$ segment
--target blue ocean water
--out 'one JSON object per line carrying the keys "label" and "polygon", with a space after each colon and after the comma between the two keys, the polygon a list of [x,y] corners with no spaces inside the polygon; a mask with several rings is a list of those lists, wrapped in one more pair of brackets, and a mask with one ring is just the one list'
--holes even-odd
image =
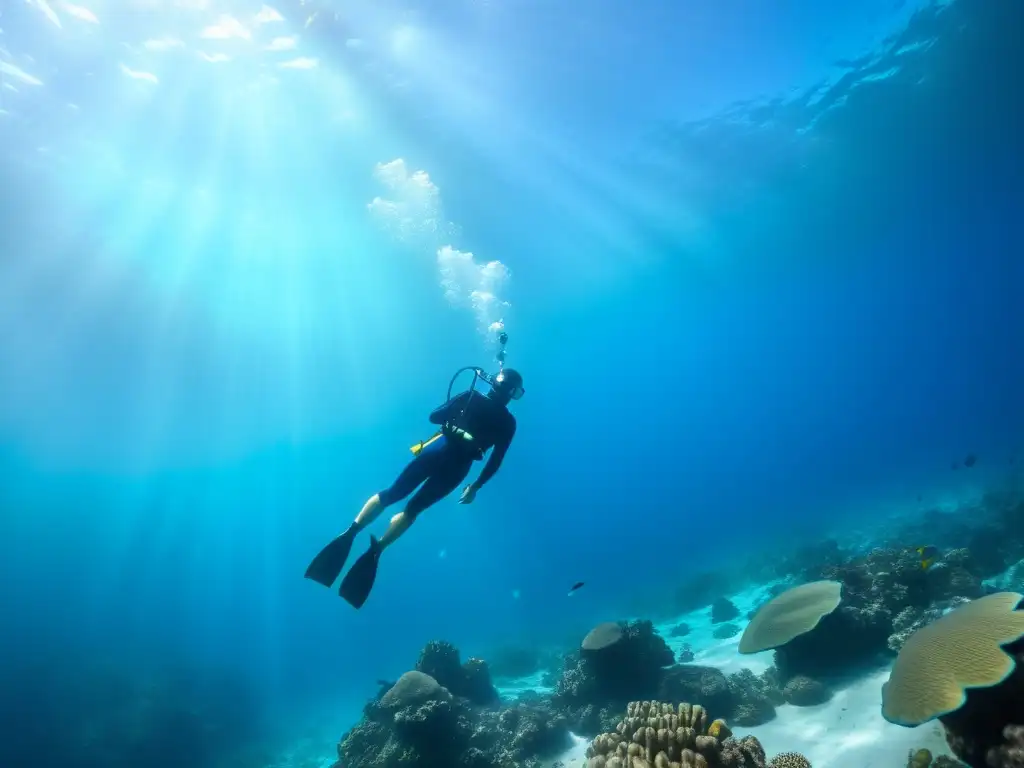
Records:
{"label": "blue ocean water", "polygon": [[[684,581],[831,537],[860,544],[891,520],[1005,487],[1014,480],[1024,426],[1024,229],[1024,114],[1019,91],[1021,4],[1005,1],[813,3],[636,3],[449,0],[433,4],[155,0],[31,1],[0,6],[0,430],[4,720],[11,765],[51,765],[45,745],[58,729],[82,739],[82,765],[105,764],[86,718],[123,682],[132,701],[176,695],[209,703],[225,743],[269,741],[303,731],[338,739],[379,685],[405,672],[428,640],[442,638],[477,656],[513,645],[574,643],[596,622],[661,610]],[[471,506],[440,502],[384,558],[372,599],[358,612],[301,576],[310,558],[401,470],[459,366],[495,367],[497,323],[509,333],[508,364],[523,372],[527,395],[513,406],[520,430],[501,470]]]}

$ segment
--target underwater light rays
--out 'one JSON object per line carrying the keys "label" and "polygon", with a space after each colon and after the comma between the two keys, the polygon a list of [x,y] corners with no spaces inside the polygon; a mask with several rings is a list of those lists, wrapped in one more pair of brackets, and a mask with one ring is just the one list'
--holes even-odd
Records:
{"label": "underwater light rays", "polygon": [[520,128],[527,151],[518,154],[526,158],[517,163],[519,178],[535,189],[575,224],[570,227],[578,228],[603,244],[602,250],[609,261],[642,263],[656,257],[651,238],[663,237],[669,231],[674,232],[680,246],[698,246],[706,253],[713,247],[708,240],[713,235],[702,212],[696,206],[689,206],[675,197],[671,201],[671,208],[663,195],[646,183],[642,183],[625,168],[612,167],[604,156],[586,153],[568,139],[558,139],[557,134],[522,124]]}
{"label": "underwater light rays", "polygon": [[[669,197],[650,185],[638,168],[634,175],[630,166],[614,167],[576,142],[558,126],[540,126],[519,108],[531,99],[517,97],[515,80],[505,82],[502,67],[480,68],[468,66],[466,49],[452,44],[427,30],[419,30],[395,57],[399,66],[406,66],[420,99],[431,106],[431,119],[461,134],[463,140],[500,169],[551,201],[563,214],[575,221],[595,239],[613,246],[615,261],[652,259],[652,243],[677,242],[702,254],[702,262],[714,246],[714,236],[697,201],[681,203],[678,195]],[[479,52],[473,51],[473,62],[476,66]]]}
{"label": "underwater light rays", "polygon": [[[164,298],[160,311],[159,323],[162,333],[167,333],[187,288],[198,288],[198,276],[201,257],[205,252],[210,233],[216,229],[217,221],[224,213],[219,192],[222,188],[222,177],[229,138],[232,104],[229,97],[218,101],[218,110],[211,117],[210,143],[194,151],[205,151],[205,159],[192,178],[176,177],[177,194],[180,202],[178,208],[179,226],[175,228],[179,235],[175,257],[169,258],[166,267],[160,269],[160,287]],[[181,97],[179,113],[184,114],[188,93]]]}
{"label": "underwater light rays", "polygon": [[[132,311],[136,306],[133,280],[138,270],[128,259],[111,258],[111,252],[125,249],[129,245],[137,250],[146,232],[141,223],[148,226],[169,204],[167,189],[164,185],[150,186],[140,194],[127,201],[122,197],[105,201],[119,206],[119,214],[110,218],[125,233],[119,238],[106,229],[95,232],[96,238],[70,238],[63,243],[58,261],[62,271],[61,303],[49,311],[43,328],[37,328],[41,337],[35,340],[36,353],[47,349],[50,359],[43,364],[52,376],[57,368],[61,373],[57,376],[77,373],[68,366],[90,364],[94,356],[90,350],[90,334],[106,320],[111,308],[120,307],[122,311]],[[95,200],[89,213],[81,218],[80,232],[92,232],[87,223],[103,220],[103,215],[97,215],[99,204]],[[126,328],[138,318],[122,318]],[[83,252],[83,242],[95,250]],[[129,221],[140,222],[139,226],[129,226]],[[70,352],[77,352],[78,360]]]}
{"label": "underwater light rays", "polygon": [[603,164],[603,158],[586,154],[570,141],[558,138],[556,133],[536,128],[517,115],[509,114],[502,119],[530,150],[527,155],[533,162],[520,164],[519,175],[552,199],[563,210],[604,242],[612,244],[618,257],[628,254],[634,261],[645,258],[649,250],[646,228],[671,228],[685,245],[698,244],[704,252],[711,249],[713,235],[702,212],[695,206],[687,208],[681,205],[678,197],[673,196],[670,209],[656,190],[622,168],[617,169]]}
{"label": "underwater light rays", "polygon": [[[488,78],[467,79],[457,53],[445,52],[440,63],[432,63],[415,72],[416,85],[430,96],[418,98],[430,104],[433,128],[439,142],[449,142],[453,133],[482,159],[488,159],[492,173],[522,184],[550,204],[534,203],[537,210],[552,210],[555,218],[568,217],[594,239],[611,246],[618,262],[624,257],[643,260],[651,250],[651,233],[644,229],[648,223],[660,232],[670,227],[688,234],[689,241],[707,233],[699,210],[667,210],[667,204],[624,171],[600,166],[604,159],[589,155],[568,137],[530,123],[530,117],[514,107],[522,102],[511,89],[501,88],[484,93]],[[442,79],[441,74],[451,69],[458,75]]]}
{"label": "underwater light rays", "polygon": [[141,387],[145,395],[142,432],[139,451],[143,460],[156,458],[180,416],[178,409],[183,407],[181,394],[186,382],[185,371],[174,367],[184,364],[187,358],[184,347],[193,336],[192,331],[205,315],[187,311],[196,305],[185,299],[200,287],[200,266],[210,235],[215,229],[220,209],[217,196],[202,188],[179,189],[174,221],[167,221],[168,238],[163,243],[168,265],[162,268],[156,291],[158,302],[154,308],[153,339],[147,347],[147,362]]}
{"label": "underwater light rays", "polygon": [[492,116],[499,125],[503,104],[508,103],[495,68],[484,59],[485,51],[473,49],[471,58],[459,53],[467,49],[456,40],[447,40],[436,32],[420,27],[401,26],[394,31],[393,58],[400,67],[405,67],[411,79],[426,92],[425,101],[436,107],[440,107],[443,114],[458,120],[468,119],[479,120],[483,116]]}
{"label": "underwater light rays", "polygon": [[[199,269],[209,233],[214,230],[217,198],[203,193],[181,169],[198,168],[196,176],[208,178],[218,172],[227,140],[228,106],[223,104],[212,117],[212,144],[192,142],[187,145],[192,152],[205,154],[205,162],[174,162],[189,137],[187,119],[189,105],[199,92],[197,80],[187,77],[162,90],[161,116],[173,116],[145,142],[138,133],[146,127],[133,122],[133,133],[123,130],[120,138],[111,137],[116,146],[136,148],[137,156],[123,158],[125,167],[136,168],[142,179],[120,178],[106,191],[130,202],[115,215],[94,217],[100,221],[112,221],[120,237],[111,238],[115,259],[140,275],[151,298],[144,311],[144,332],[149,335],[139,365],[139,378],[131,391],[138,401],[135,427],[139,437],[133,460],[145,466],[159,456],[180,416],[185,370],[174,368],[185,363],[194,318],[182,312],[186,296],[200,286]],[[152,172],[148,178],[144,175],[148,166]]]}
{"label": "underwater light rays", "polygon": [[[284,359],[283,384],[287,390],[285,411],[286,429],[292,442],[300,441],[302,428],[301,420],[305,410],[303,387],[304,333],[310,325],[307,319],[309,299],[301,290],[302,274],[309,259],[311,226],[299,224],[300,215],[282,215],[276,228],[267,233],[265,243],[270,268],[281,272],[280,297],[284,312],[280,315],[281,353]],[[278,153],[284,152],[297,167],[311,168],[312,155],[307,125],[298,119],[298,111],[294,109],[270,111],[266,100],[261,100],[254,108],[258,110],[255,121],[257,128],[250,134],[249,155],[251,163],[276,165],[270,162]],[[282,147],[283,140],[273,141],[270,131],[271,123],[277,136],[286,138],[288,146]]]}

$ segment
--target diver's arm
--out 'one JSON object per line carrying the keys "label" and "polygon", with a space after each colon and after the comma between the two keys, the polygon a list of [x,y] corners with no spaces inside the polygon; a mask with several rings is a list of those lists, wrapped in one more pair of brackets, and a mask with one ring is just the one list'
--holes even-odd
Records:
{"label": "diver's arm", "polygon": [[483,469],[477,479],[472,483],[472,487],[476,490],[478,490],[491,479],[501,466],[502,462],[515,434],[515,424],[513,423],[504,439],[495,445]]}
{"label": "diver's arm", "polygon": [[430,422],[437,425],[442,425],[451,419],[457,409],[463,407],[470,393],[468,391],[459,394],[432,411],[429,417]]}

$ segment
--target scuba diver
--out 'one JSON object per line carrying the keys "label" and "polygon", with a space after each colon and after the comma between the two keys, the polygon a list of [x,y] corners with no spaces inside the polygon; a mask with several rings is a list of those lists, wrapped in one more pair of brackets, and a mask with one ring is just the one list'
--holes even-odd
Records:
{"label": "scuba diver", "polygon": [[[449,385],[447,400],[430,414],[429,421],[441,428],[430,438],[411,447],[414,457],[390,487],[371,496],[348,529],[328,544],[313,560],[305,572],[305,577],[330,588],[342,571],[356,536],[376,520],[384,509],[414,493],[403,510],[393,517],[388,528],[379,540],[371,535],[369,548],[355,563],[340,585],[339,594],[357,609],[363,606],[373,586],[381,553],[407,530],[421,512],[446,497],[463,483],[475,461],[482,460],[489,449],[490,456],[476,480],[463,488],[459,503],[468,505],[499,469],[516,431],[516,420],[508,409],[510,401],[520,399],[525,393],[522,376],[516,370],[501,368],[493,377],[476,366],[458,370]],[[452,397],[452,387],[460,374],[468,369],[475,375],[470,389]],[[499,365],[503,366],[507,334],[499,334],[501,349],[498,354]],[[478,378],[491,386],[486,396],[475,390]]]}

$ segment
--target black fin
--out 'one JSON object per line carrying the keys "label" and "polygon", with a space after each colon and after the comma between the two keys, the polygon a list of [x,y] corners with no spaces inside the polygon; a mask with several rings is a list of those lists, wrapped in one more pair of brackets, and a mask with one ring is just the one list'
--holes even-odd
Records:
{"label": "black fin", "polygon": [[356,527],[352,526],[344,533],[338,536],[322,549],[309,565],[304,575],[308,579],[315,581],[330,588],[337,579],[343,568],[350,552],[357,532]]}
{"label": "black fin", "polygon": [[357,609],[361,608],[366,601],[374,585],[382,549],[377,539],[371,536],[370,548],[357,560],[343,580],[339,589],[339,595]]}

